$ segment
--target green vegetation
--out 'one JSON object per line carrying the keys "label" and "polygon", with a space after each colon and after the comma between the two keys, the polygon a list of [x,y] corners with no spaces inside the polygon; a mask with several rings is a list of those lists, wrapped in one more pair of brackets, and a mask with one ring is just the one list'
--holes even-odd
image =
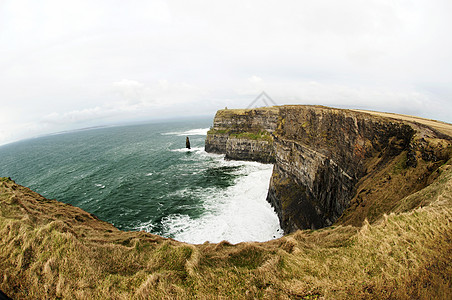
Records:
{"label": "green vegetation", "polygon": [[275,106],[271,107],[265,107],[249,109],[223,109],[218,111],[217,110],[216,117],[221,118],[229,118],[232,116],[240,116],[252,114],[253,112],[268,113],[275,113],[279,111],[279,107],[278,106]]}
{"label": "green vegetation", "polygon": [[215,134],[227,134],[231,137],[242,139],[260,140],[265,141],[271,142],[274,140],[273,139],[269,132],[263,130],[256,132],[233,132],[232,130],[228,129],[215,129],[211,128],[208,132],[208,134],[214,135]]}
{"label": "green vegetation", "polygon": [[226,135],[227,134],[231,137],[241,139],[248,139],[255,140],[272,142],[274,140],[273,139],[269,132],[263,130],[256,132],[233,132],[232,130],[228,129],[217,129],[211,128],[208,132],[209,135],[213,135],[217,134],[222,135],[222,134]]}
{"label": "green vegetation", "polygon": [[407,166],[407,155],[406,151],[404,151],[397,162],[396,163],[393,168],[393,174],[401,174],[403,170],[406,170]]}
{"label": "green vegetation", "polygon": [[229,129],[221,130],[212,128],[206,133],[211,134],[227,134],[231,131]]}

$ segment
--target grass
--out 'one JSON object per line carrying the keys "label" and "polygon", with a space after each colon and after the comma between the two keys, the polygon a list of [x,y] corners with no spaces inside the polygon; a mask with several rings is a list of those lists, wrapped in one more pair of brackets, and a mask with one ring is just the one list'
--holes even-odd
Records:
{"label": "grass", "polygon": [[220,135],[227,134],[231,137],[241,139],[246,139],[264,141],[272,142],[274,140],[273,139],[269,132],[263,130],[256,132],[242,132],[234,133],[229,129],[210,129],[208,132],[209,135],[222,134]]}
{"label": "grass", "polygon": [[236,133],[230,134],[230,136],[235,138],[242,139],[246,139],[255,140],[272,142],[274,140],[273,139],[269,132],[265,131],[261,131],[257,132],[246,132]]}
{"label": "grass", "polygon": [[216,114],[216,117],[223,118],[229,118],[232,116],[248,115],[254,113],[250,111],[252,111],[262,113],[266,113],[270,114],[279,112],[279,107],[277,106],[274,106],[270,107],[264,107],[249,109],[226,109],[218,110]]}
{"label": "grass", "polygon": [[[452,181],[452,167],[450,161],[441,167],[441,173],[432,184],[403,200],[395,213],[385,215],[372,225],[366,222],[360,227],[342,225],[315,231],[305,230],[265,243],[243,243],[232,245],[228,243],[191,245],[141,232],[122,232],[107,223],[95,219],[78,208],[47,199],[6,179],[0,179],[0,289],[13,298],[28,299],[68,298],[79,299],[188,299],[192,298],[211,299],[225,298],[308,299],[389,299],[447,299],[451,297]],[[75,215],[83,216],[84,222],[75,221]],[[8,201],[15,196],[16,202]]]}
{"label": "grass", "polygon": [[230,130],[228,129],[216,129],[212,128],[206,133],[211,135],[216,134],[229,134]]}
{"label": "grass", "polygon": [[407,169],[407,153],[404,151],[397,161],[393,168],[393,169],[392,173],[396,175],[400,174],[405,170]]}

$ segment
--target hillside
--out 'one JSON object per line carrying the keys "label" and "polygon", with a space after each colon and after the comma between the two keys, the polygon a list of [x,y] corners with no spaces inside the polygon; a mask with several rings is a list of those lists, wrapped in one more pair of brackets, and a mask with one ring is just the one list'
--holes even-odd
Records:
{"label": "hillside", "polygon": [[[349,298],[450,299],[452,278],[452,176],[451,139],[448,133],[452,125],[442,123],[437,129],[420,121],[396,119],[365,113],[319,107],[290,106],[281,108],[219,111],[206,141],[206,150],[226,153],[226,157],[273,162],[275,166],[268,198],[276,206],[280,203],[279,216],[288,234],[279,239],[263,243],[250,242],[233,245],[228,243],[191,245],[143,232],[124,232],[80,209],[57,201],[47,199],[7,178],[0,179],[0,289],[14,299],[39,299],[60,298],[83,299],[122,299],[189,298],[344,299]],[[312,204],[320,210],[310,220],[296,206],[302,200],[314,201],[311,195],[320,195],[322,205]],[[325,185],[330,193],[336,187],[336,199],[341,199],[341,205],[337,205],[324,193],[309,193]],[[304,226],[323,229],[297,229]]]}

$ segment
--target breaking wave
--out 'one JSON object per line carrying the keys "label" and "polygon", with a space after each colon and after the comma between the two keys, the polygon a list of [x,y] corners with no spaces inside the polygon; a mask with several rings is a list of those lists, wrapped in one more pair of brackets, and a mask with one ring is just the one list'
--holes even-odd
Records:
{"label": "breaking wave", "polygon": [[167,135],[186,136],[205,136],[209,130],[209,128],[200,128],[196,129],[193,129],[185,131],[176,132],[172,132],[162,133],[162,135]]}

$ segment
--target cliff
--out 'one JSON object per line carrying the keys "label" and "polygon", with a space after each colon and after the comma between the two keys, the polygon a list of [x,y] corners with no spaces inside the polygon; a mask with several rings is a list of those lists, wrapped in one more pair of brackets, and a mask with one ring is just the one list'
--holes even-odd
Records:
{"label": "cliff", "polygon": [[246,110],[220,110],[215,117],[213,126],[206,139],[206,151],[226,154],[226,158],[254,160],[264,162],[274,162],[274,167],[267,198],[276,210],[285,233],[293,232],[299,229],[316,229],[335,224],[348,224],[360,226],[366,218],[372,222],[397,208],[401,199],[423,188],[433,181],[436,175],[436,170],[452,156],[451,137],[433,127],[450,128],[440,123],[426,120],[422,125],[422,119],[408,120],[393,115],[389,117],[363,112],[315,106],[284,106]]}
{"label": "cliff", "polygon": [[249,160],[267,163],[271,163],[275,161],[274,144],[272,133],[277,129],[277,125],[279,110],[278,108],[262,108],[264,109],[244,110],[221,110],[215,116],[213,128],[209,131],[206,139],[205,148],[207,152],[226,154],[226,159]]}

